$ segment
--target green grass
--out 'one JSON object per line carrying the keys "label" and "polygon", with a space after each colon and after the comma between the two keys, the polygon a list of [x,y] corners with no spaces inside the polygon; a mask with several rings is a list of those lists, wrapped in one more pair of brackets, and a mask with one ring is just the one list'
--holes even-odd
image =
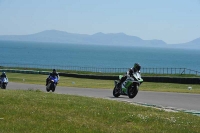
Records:
{"label": "green grass", "polygon": [[44,132],[53,133],[57,132],[61,133],[65,133],[67,132],[72,133],[76,132],[77,133],[98,133],[102,132],[109,133],[115,133],[119,132],[128,133],[147,133],[159,133],[157,132],[174,133],[196,133],[200,132],[200,117],[180,112],[165,112],[167,111],[146,107],[138,106],[126,103],[108,100],[97,98],[92,98],[77,96],[59,94],[51,93],[45,93],[38,90],[35,91],[31,90],[27,91],[19,90],[0,90],[0,132],[5,133],[35,133]]}
{"label": "green grass", "polygon": [[[165,83],[160,83],[146,82],[144,81],[140,87],[140,90],[149,91],[169,92],[173,92],[190,93],[199,93],[200,95],[200,85],[194,84],[183,84]],[[94,88],[109,89],[113,89],[114,87],[114,81],[112,80],[103,80],[87,79],[79,78],[65,77],[61,76],[60,79],[58,86],[76,87],[83,88]],[[14,82],[25,83],[36,84],[45,85],[45,81],[48,75],[30,74],[12,73],[7,73],[9,80],[9,82]],[[192,90],[188,90],[189,85],[190,86],[192,87]],[[9,83],[8,86],[9,88]]]}

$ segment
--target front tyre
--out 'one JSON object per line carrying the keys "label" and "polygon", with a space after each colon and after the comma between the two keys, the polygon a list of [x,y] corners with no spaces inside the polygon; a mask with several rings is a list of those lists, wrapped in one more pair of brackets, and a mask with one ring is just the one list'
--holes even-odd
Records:
{"label": "front tyre", "polygon": [[51,89],[53,93],[55,90],[55,84],[52,82],[50,86],[50,91]]}
{"label": "front tyre", "polygon": [[133,98],[137,95],[139,87],[138,85],[133,85],[129,87],[128,90],[128,96],[129,98]]}
{"label": "front tyre", "polygon": [[56,85],[54,85],[52,89],[52,93],[53,92],[55,91]]}
{"label": "front tyre", "polygon": [[49,92],[51,90],[48,88],[46,88],[46,91]]}
{"label": "front tyre", "polygon": [[113,90],[113,96],[115,97],[119,97],[120,95],[120,89],[116,86],[118,85],[116,85]]}
{"label": "front tyre", "polygon": [[46,87],[46,91],[49,92],[50,90],[50,84],[48,83]]}
{"label": "front tyre", "polygon": [[2,84],[2,89],[6,89],[7,84],[5,83]]}

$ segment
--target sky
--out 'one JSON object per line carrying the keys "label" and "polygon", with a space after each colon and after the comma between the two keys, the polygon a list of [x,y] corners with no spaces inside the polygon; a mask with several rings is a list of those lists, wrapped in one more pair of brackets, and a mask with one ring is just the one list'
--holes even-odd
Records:
{"label": "sky", "polygon": [[140,37],[140,38],[145,40],[158,39],[170,44],[185,43],[200,37],[200,0],[0,0],[0,35],[23,35],[37,33],[46,30],[56,30],[65,31],[71,33],[87,34],[91,35],[98,32],[109,33],[124,33],[128,35]]}

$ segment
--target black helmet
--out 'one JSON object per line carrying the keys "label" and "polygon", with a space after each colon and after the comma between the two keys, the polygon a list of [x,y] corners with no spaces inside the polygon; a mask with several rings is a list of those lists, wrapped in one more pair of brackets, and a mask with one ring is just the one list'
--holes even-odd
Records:
{"label": "black helmet", "polygon": [[138,64],[140,63],[135,63],[133,68],[137,70],[138,72],[141,68],[142,67]]}
{"label": "black helmet", "polygon": [[4,72],[2,72],[2,75],[6,75],[6,73]]}
{"label": "black helmet", "polygon": [[56,69],[53,69],[53,73],[56,73]]}

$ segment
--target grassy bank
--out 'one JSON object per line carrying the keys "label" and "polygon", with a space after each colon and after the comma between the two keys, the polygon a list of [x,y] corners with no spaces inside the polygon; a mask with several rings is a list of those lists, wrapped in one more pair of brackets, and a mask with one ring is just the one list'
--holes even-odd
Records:
{"label": "grassy bank", "polygon": [[[200,85],[195,84],[195,85],[186,84],[182,84],[164,83],[157,83],[149,82],[145,82],[140,86],[140,90],[149,91],[171,92],[193,93],[199,93],[200,95]],[[113,89],[114,87],[114,81],[112,80],[104,80],[86,79],[77,78],[67,77],[63,77],[61,76],[58,86],[76,87],[83,88],[96,88],[109,89]],[[7,73],[8,77],[10,82],[18,82],[23,83],[38,84],[45,85],[45,81],[48,75],[30,74],[12,73]],[[191,88],[192,86],[192,90],[188,90],[189,85]],[[9,83],[8,86],[9,88]]]}
{"label": "grassy bank", "polygon": [[120,132],[128,133],[133,132],[146,133],[146,132],[150,133],[161,132],[169,133],[174,132],[182,133],[195,132],[200,132],[200,117],[195,116],[179,112],[166,112],[162,110],[146,107],[137,106],[126,103],[95,98],[90,98],[78,96],[56,94],[52,93],[46,93],[38,91],[34,91],[10,90],[0,90],[0,132],[6,133],[15,132],[25,133],[26,132],[32,133],[39,132],[57,132],[61,133],[72,132],[83,132],[87,133],[92,132],[92,133],[97,132],[115,133]]}

